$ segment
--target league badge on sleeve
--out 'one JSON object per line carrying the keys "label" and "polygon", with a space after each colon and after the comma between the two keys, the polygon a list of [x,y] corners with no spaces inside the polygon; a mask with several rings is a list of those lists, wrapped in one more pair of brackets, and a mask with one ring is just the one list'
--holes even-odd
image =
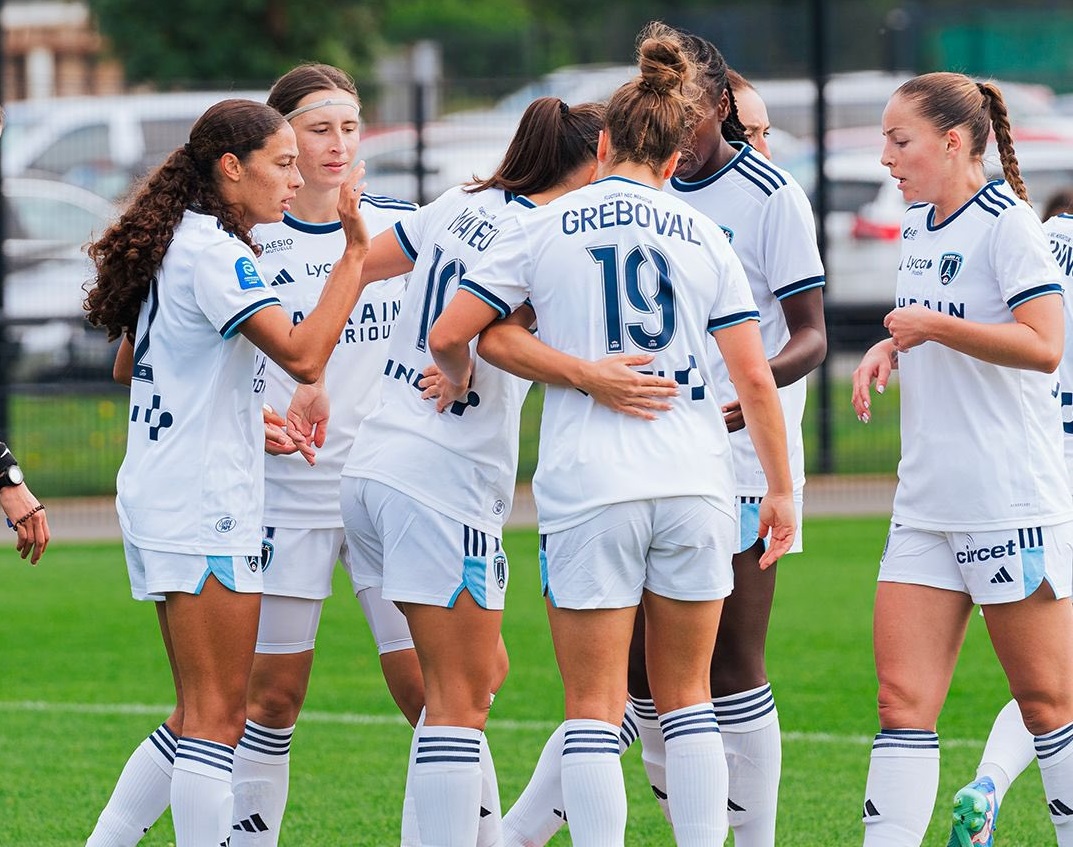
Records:
{"label": "league badge on sleeve", "polygon": [[235,269],[239,285],[242,290],[247,290],[257,288],[264,288],[265,285],[253,260],[247,257],[240,257],[235,264]]}
{"label": "league badge on sleeve", "polygon": [[963,264],[963,255],[951,252],[942,254],[939,265],[940,282],[944,285],[949,285],[958,274]]}

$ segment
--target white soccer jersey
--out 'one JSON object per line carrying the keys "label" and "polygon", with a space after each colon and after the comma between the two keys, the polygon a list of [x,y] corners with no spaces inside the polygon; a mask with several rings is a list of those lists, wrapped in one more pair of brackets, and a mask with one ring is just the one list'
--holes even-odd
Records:
{"label": "white soccer jersey", "polygon": [[[1057,524],[1073,518],[1073,512],[1062,456],[1060,411],[1052,392],[1056,381],[1053,375],[990,364],[934,342],[927,342],[899,355],[902,453],[892,521],[927,530],[962,531]],[[897,284],[897,307],[915,304],[969,321],[994,324],[1014,322],[1013,309],[1035,297],[1061,291],[1060,276],[1035,213],[1004,182],[996,181],[986,184],[968,203],[938,226],[933,225],[934,208],[928,203],[909,207],[903,220],[902,251]]]}
{"label": "white soccer jersey", "polygon": [[[340,474],[361,419],[377,405],[381,371],[387,356],[388,343],[405,286],[404,276],[368,284],[353,312],[326,367],[325,383],[332,404],[326,439],[312,468],[299,453],[283,456],[266,455],[265,525],[304,528],[342,527],[339,503]],[[260,261],[264,276],[296,325],[315,307],[334,262],[342,255],[347,241],[340,222],[308,223],[287,215],[282,222],[255,227],[254,236],[264,249]],[[372,237],[414,212],[415,204],[364,193],[359,207]],[[297,384],[282,368],[269,360],[267,364],[265,402],[282,414],[288,406]]]}
{"label": "white soccer jersey", "polygon": [[727,514],[736,514],[735,484],[728,436],[713,388],[716,345],[709,332],[759,317],[740,263],[717,225],[683,202],[658,189],[622,177],[608,177],[506,223],[484,262],[469,271],[461,286],[507,314],[530,296],[543,340],[552,347],[590,361],[614,353],[654,352],[653,370],[677,379],[681,390],[671,409],[652,422],[616,413],[574,389],[547,387],[541,429],[540,456],[534,482],[541,532],[557,532],[580,523],[595,510],[612,503],[684,495],[711,496]]}
{"label": "white soccer jersey", "polygon": [[473,345],[474,370],[468,397],[438,415],[434,401],[421,399],[417,384],[425,368],[434,363],[427,346],[428,331],[456,290],[463,274],[487,248],[497,231],[497,221],[512,200],[531,205],[527,200],[495,188],[471,194],[458,187],[450,190],[394,227],[401,246],[415,263],[389,345],[388,356],[382,370],[380,405],[362,421],[342,475],[375,479],[408,495],[455,520],[498,537],[511,506],[516,476],[520,409],[529,385],[478,358]]}
{"label": "white soccer jersey", "polygon": [[1064,299],[1065,313],[1065,347],[1058,373],[1063,430],[1063,443],[1067,469],[1073,483],[1073,214],[1060,214],[1047,221],[1044,227],[1050,242],[1051,252],[1059,267],[1066,295]]}
{"label": "white soccer jersey", "polygon": [[117,478],[117,505],[125,537],[136,546],[151,550],[210,555],[260,555],[263,496],[263,431],[256,349],[237,329],[253,313],[280,302],[262,280],[253,252],[243,242],[221,230],[215,217],[188,211],[178,226],[139,315],[135,344],[126,454]]}
{"label": "white soccer jersey", "polygon": [[[705,179],[692,182],[671,178],[665,189],[710,217],[723,230],[742,264],[761,317],[760,326],[766,354],[770,360],[783,349],[790,337],[780,301],[795,294],[825,285],[825,276],[817,245],[813,213],[805,193],[790,175],[746,145],[736,145],[740,152],[723,168]],[[804,453],[801,429],[806,397],[806,378],[779,389],[786,425],[790,465],[796,491],[804,485]],[[767,482],[747,429],[730,434],[740,496],[756,496],[766,494]],[[738,398],[721,357],[715,362],[717,396],[722,404]]]}

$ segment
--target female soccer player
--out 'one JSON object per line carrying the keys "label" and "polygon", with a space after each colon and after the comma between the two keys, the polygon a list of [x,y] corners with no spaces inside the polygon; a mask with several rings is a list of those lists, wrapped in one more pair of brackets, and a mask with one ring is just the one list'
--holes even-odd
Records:
{"label": "female soccer player", "polygon": [[[806,390],[805,376],[821,363],[827,351],[822,293],[825,277],[816,242],[813,213],[803,191],[789,174],[771,164],[749,145],[726,138],[744,124],[747,138],[749,125],[735,116],[737,89],[729,96],[730,72],[720,52],[708,42],[693,35],[686,40],[700,62],[706,119],[699,125],[667,190],[719,224],[744,267],[759,312],[761,333],[785,417],[796,507],[800,521],[804,481],[802,425]],[[781,769],[781,745],[777,711],[765,667],[765,644],[775,587],[776,567],[759,568],[766,542],[758,532],[757,506],[768,485],[756,451],[745,428],[734,386],[723,362],[715,361],[716,389],[730,434],[737,484],[741,537],[734,561],[734,590],[724,604],[711,670],[711,690],[730,769],[729,818],[737,847],[770,847],[774,844],[778,788]],[[662,744],[647,691],[644,656],[634,652],[640,672],[631,674],[631,688],[647,770],[658,798],[668,790],[662,778]],[[800,531],[789,552],[801,551]],[[753,137],[764,138],[755,125]]]}
{"label": "female soccer player", "polygon": [[[950,845],[964,845],[987,842],[978,835],[986,823],[989,806],[995,819],[1004,797],[1015,779],[1027,768],[1036,757],[1033,735],[1025,726],[1016,700],[1011,700],[997,715],[989,735],[977,770],[976,779],[958,792],[954,800],[954,823]],[[1049,239],[1052,254],[1058,262],[1066,291],[1073,287],[1073,193],[1059,192],[1046,204],[1044,229]],[[1073,481],[1073,424],[1067,422],[1068,408],[1073,405],[1073,298],[1065,296],[1065,344],[1062,360],[1059,366],[1057,393],[1063,412],[1063,441],[1066,469]]]}
{"label": "female soccer player", "polygon": [[[250,683],[246,731],[236,751],[234,781],[235,805],[232,847],[277,844],[288,791],[290,740],[307,691],[322,603],[331,592],[332,573],[337,559],[351,572],[339,505],[339,476],[360,419],[375,406],[388,342],[406,282],[401,276],[367,285],[349,318],[325,370],[324,385],[332,404],[329,436],[325,420],[315,433],[319,447],[313,467],[289,444],[282,447],[286,454],[267,457],[263,540],[264,586],[257,646]],[[281,222],[258,225],[252,234],[263,250],[259,261],[264,275],[296,325],[315,307],[332,265],[344,251],[346,238],[337,208],[341,186],[358,158],[360,105],[354,80],[342,70],[323,64],[303,64],[279,78],[271,90],[267,103],[284,115],[296,133],[303,184]],[[403,615],[375,589],[352,582],[378,647],[385,679],[396,702],[412,724],[424,703],[420,671]],[[416,208],[413,204],[363,192],[360,209],[371,235],[387,229]],[[286,410],[298,386],[282,367],[269,360],[264,373],[266,403],[275,409]]]}
{"label": "female soccer player", "polygon": [[[426,715],[415,731],[410,785],[423,844],[474,845],[481,816],[481,758],[491,763],[483,733],[491,693],[502,679],[497,659],[501,616],[508,572],[500,534],[511,504],[517,462],[518,416],[528,384],[482,362],[445,410],[432,401],[447,391],[430,355],[429,330],[452,296],[465,272],[489,246],[506,214],[521,213],[590,180],[602,110],[593,106],[568,107],[555,98],[540,98],[528,108],[496,174],[474,185],[453,189],[375,239],[364,274],[372,279],[410,271],[410,279],[383,368],[380,406],[362,421],[343,472],[342,505],[347,537],[361,581],[382,586],[383,596],[403,606],[420,660],[426,696]],[[594,366],[592,390],[599,389],[609,370],[629,372],[630,357]],[[498,826],[498,805],[487,810]]]}
{"label": "female soccer player", "polygon": [[[865,845],[919,845],[932,815],[939,775],[939,740],[935,730],[974,602],[981,604],[989,633],[1027,728],[1032,732],[1059,845],[1073,844],[1073,826],[1063,810],[1073,806],[1073,608],[1070,604],[1073,509],[1062,456],[1060,411],[1051,389],[1064,346],[1060,277],[1038,219],[1028,206],[1013,147],[1006,106],[998,87],[957,74],[937,73],[913,78],[893,94],[883,115],[883,160],[910,206],[904,219],[896,307],[884,320],[891,337],[870,349],[854,373],[853,403],[862,420],[868,420],[871,382],[884,387],[894,366],[901,372],[901,459],[891,527],[881,564],[875,605],[874,638],[881,729],[874,742],[864,804]],[[995,804],[989,800],[983,814],[955,830],[953,843],[990,844]],[[1006,181],[986,181],[981,155],[993,130]]]}
{"label": "female soccer player", "polygon": [[667,747],[669,789],[676,840],[684,845],[721,843],[726,833],[726,766],[707,680],[722,602],[734,583],[730,560],[737,547],[737,521],[730,447],[715,395],[709,333],[713,333],[734,381],[770,487],[760,507],[760,536],[772,530],[772,544],[760,563],[766,568],[790,547],[796,526],[783,420],[745,275],[719,227],[661,189],[679,164],[681,150],[702,113],[692,54],[678,32],[656,23],[644,32],[639,46],[641,75],[612,95],[599,145],[596,182],[501,228],[483,261],[467,271],[460,290],[433,329],[429,343],[454,397],[460,393],[473,366],[467,342],[496,319],[530,298],[544,343],[566,354],[586,359],[607,352],[647,351],[656,355],[650,369],[674,378],[681,390],[667,413],[645,421],[603,410],[527,349],[505,344],[499,364],[550,383],[545,401],[540,457],[534,487],[539,512],[549,617],[567,697],[561,780],[573,844],[623,844],[626,810],[619,756],[619,730],[626,698],[626,669],[636,607],[643,601],[648,625],[649,676]]}
{"label": "female soccer player", "polygon": [[[88,319],[124,340],[116,369],[127,367],[131,385],[127,452],[117,480],[117,503],[134,598],[155,600],[176,686],[177,708],[132,757],[120,778],[151,792],[168,783],[177,845],[188,847],[225,844],[231,833],[233,756],[244,727],[246,693],[256,638],[261,586],[261,521],[264,437],[256,347],[304,383],[317,380],[361,291],[360,272],[369,241],[358,208],[363,170],[359,167],[345,182],[338,204],[348,241],[316,309],[295,326],[259,273],[250,228],[282,219],[301,184],[294,131],[275,109],[251,101],[228,100],[211,107],[191,128],[190,140],[153,173],[123,215],[89,250],[98,276],[87,297]],[[143,831],[143,823],[105,812],[90,844],[134,843]],[[174,766],[167,780],[154,752]]]}
{"label": "female soccer player", "polygon": [[772,156],[768,142],[771,126],[765,103],[753,85],[737,71],[727,68],[726,76],[733,99],[736,112],[743,128],[746,142],[765,157],[770,160]]}

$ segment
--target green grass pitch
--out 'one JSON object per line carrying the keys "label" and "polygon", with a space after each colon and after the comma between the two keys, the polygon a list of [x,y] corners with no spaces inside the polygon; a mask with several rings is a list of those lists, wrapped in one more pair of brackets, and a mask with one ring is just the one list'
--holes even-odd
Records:
{"label": "green grass pitch", "polygon": [[[152,608],[131,600],[119,544],[75,545],[56,542],[36,570],[17,558],[7,542],[0,554],[0,847],[73,847],[83,844],[129,753],[168,714],[171,683]],[[863,830],[860,814],[871,739],[876,729],[870,627],[876,565],[887,527],[884,519],[813,519],[806,524],[806,553],[783,560],[769,645],[769,671],[780,711],[785,743],[778,840],[780,847],[860,844]],[[383,685],[374,648],[357,605],[340,579],[325,609],[309,698],[294,739],[290,801],[281,844],[361,847],[395,845],[410,730],[397,715]],[[512,531],[505,538],[512,569],[504,632],[513,667],[492,711],[488,734],[496,760],[504,808],[521,792],[547,735],[561,719],[561,692],[538,588],[535,532]],[[953,688],[939,727],[944,757],[939,802],[926,844],[946,845],[949,797],[972,775],[992,718],[1009,696],[979,616],[974,615]],[[1054,844],[1035,764],[1010,792],[1000,815],[998,845]],[[641,847],[674,843],[646,784],[636,747],[623,759],[631,807],[627,843]],[[174,842],[167,815],[141,842],[161,846]],[[564,831],[552,845],[570,844]]]}

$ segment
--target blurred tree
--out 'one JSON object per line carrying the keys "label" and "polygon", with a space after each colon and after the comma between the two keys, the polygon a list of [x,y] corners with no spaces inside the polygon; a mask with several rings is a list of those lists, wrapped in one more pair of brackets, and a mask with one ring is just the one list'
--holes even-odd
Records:
{"label": "blurred tree", "polygon": [[299,61],[310,59],[332,63],[356,74],[369,63],[373,42],[372,0],[340,0],[313,12],[306,0],[185,0],[180,4],[134,0],[87,0],[101,30],[125,66],[127,77],[132,82],[151,82],[161,87],[185,85],[265,85]]}
{"label": "blurred tree", "polygon": [[445,70],[450,77],[487,79],[533,75],[534,71],[530,48],[533,19],[529,6],[537,3],[524,0],[394,0],[382,7],[379,14],[381,35],[387,42],[403,45],[419,39],[430,39],[441,43]]}

